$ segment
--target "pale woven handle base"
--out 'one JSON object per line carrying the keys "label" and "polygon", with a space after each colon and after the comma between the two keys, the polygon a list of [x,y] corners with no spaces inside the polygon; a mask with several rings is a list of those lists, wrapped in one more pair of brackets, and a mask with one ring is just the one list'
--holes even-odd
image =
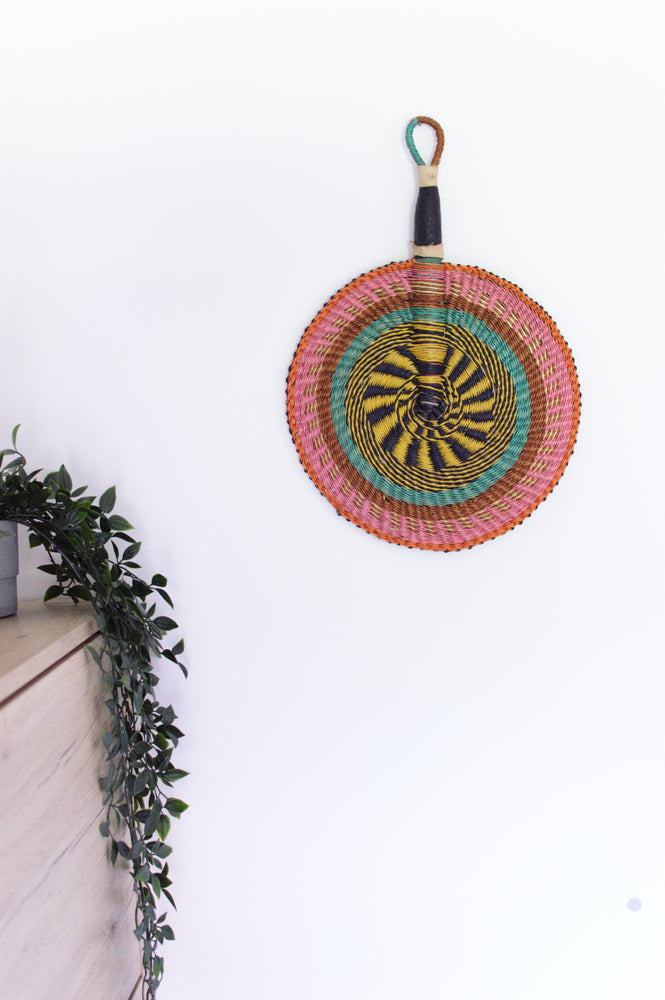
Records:
{"label": "pale woven handle base", "polygon": [[413,243],[413,255],[423,257],[439,257],[442,261],[444,257],[444,248],[442,243],[431,246],[419,246]]}

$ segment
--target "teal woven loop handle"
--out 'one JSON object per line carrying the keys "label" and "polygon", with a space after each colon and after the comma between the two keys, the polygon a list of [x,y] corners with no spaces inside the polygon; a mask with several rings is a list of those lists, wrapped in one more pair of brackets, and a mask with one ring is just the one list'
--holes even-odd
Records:
{"label": "teal woven loop handle", "polygon": [[417,125],[422,124],[428,125],[435,131],[437,138],[437,142],[434,154],[431,163],[432,166],[439,166],[444,144],[444,134],[440,124],[430,117],[419,116],[409,121],[406,131],[406,139],[407,145],[417,165],[424,166],[425,162],[419,152],[415,144],[413,137],[413,132]]}

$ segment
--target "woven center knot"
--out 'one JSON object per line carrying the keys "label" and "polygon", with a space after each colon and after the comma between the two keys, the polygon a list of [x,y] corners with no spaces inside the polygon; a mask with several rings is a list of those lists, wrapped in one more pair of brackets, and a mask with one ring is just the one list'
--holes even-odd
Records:
{"label": "woven center knot", "polygon": [[418,393],[414,406],[414,415],[428,422],[438,422],[444,418],[448,408],[448,402],[444,392],[427,387],[423,389]]}

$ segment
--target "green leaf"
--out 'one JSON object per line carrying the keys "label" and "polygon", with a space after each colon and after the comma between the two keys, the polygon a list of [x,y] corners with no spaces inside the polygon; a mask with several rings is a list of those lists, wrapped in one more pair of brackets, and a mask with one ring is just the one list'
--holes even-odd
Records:
{"label": "green leaf", "polygon": [[115,486],[110,486],[100,497],[98,503],[99,508],[106,514],[110,513],[114,508],[116,501],[116,491]]}
{"label": "green leaf", "polygon": [[138,859],[145,848],[145,843],[141,840],[137,840],[132,846],[130,852],[130,859],[134,860]]}
{"label": "green leaf", "polygon": [[160,574],[156,574],[152,577],[151,584],[152,587],[165,587],[167,584],[167,578]]}
{"label": "green leaf", "polygon": [[166,940],[174,940],[175,936],[172,928],[168,925],[163,925],[161,928],[163,935]]}
{"label": "green leaf", "polygon": [[160,616],[154,619],[154,625],[163,632],[178,628],[177,623],[170,618],[164,616]]}
{"label": "green leaf", "polygon": [[17,435],[21,425],[17,424],[14,428],[11,435],[12,439],[12,444],[15,449],[16,447]]}
{"label": "green leaf", "polygon": [[149,772],[145,771],[140,771],[134,780],[134,785],[133,794],[136,796],[145,791],[148,786],[149,776]]}
{"label": "green leaf", "polygon": [[50,575],[57,575],[60,569],[59,565],[48,563],[50,564],[41,565],[37,567],[40,571]]}
{"label": "green leaf", "polygon": [[176,657],[181,655],[184,651],[185,647],[184,639],[180,639],[173,647],[171,651]]}
{"label": "green leaf", "polygon": [[43,598],[44,602],[49,601],[63,594],[63,588],[58,585],[51,585],[46,591]]}
{"label": "green leaf", "polygon": [[97,649],[92,645],[86,645],[86,651],[97,665],[101,667],[102,659],[101,661],[101,656]]}
{"label": "green leaf", "polygon": [[155,802],[145,823],[144,830],[144,836],[147,838],[153,834],[157,828],[158,822],[162,812],[162,808],[160,800],[158,798]]}
{"label": "green leaf", "polygon": [[169,595],[165,590],[161,588],[157,588],[157,591],[165,602],[172,608],[174,607],[173,602]]}
{"label": "green leaf", "polygon": [[143,864],[134,875],[135,881],[140,882],[146,882],[151,878],[150,867],[148,864]]}
{"label": "green leaf", "polygon": [[125,550],[122,557],[124,562],[134,559],[138,553],[141,547],[141,542],[135,542],[128,546]]}
{"label": "green leaf", "polygon": [[156,831],[163,842],[165,840],[169,833],[171,827],[171,823],[169,818],[166,814],[162,813],[157,824]]}
{"label": "green leaf", "polygon": [[169,768],[166,772],[165,776],[168,781],[172,783],[176,781],[181,780],[189,775],[189,772],[179,769],[173,768]]}
{"label": "green leaf", "polygon": [[179,817],[184,811],[188,809],[188,805],[180,799],[172,798],[167,798],[165,805],[166,810],[174,817]]}
{"label": "green leaf", "polygon": [[168,845],[164,843],[158,843],[156,847],[153,848],[153,854],[159,858],[164,859],[170,855],[173,849]]}
{"label": "green leaf", "polygon": [[[138,579],[132,581],[132,592],[137,595],[140,600],[144,600],[152,593],[152,589],[149,585]],[[131,567],[131,563],[126,564]]]}
{"label": "green leaf", "polygon": [[114,533],[116,539],[124,541],[128,543],[131,543],[135,540],[125,532],[121,531],[117,531],[119,532]]}
{"label": "green leaf", "polygon": [[58,472],[58,482],[62,489],[68,492],[72,490],[72,480],[67,470],[62,464]]}
{"label": "green leaf", "polygon": [[99,823],[99,831],[102,837],[106,837],[110,836],[109,823],[106,821]]}
{"label": "green leaf", "polygon": [[123,531],[133,530],[133,525],[122,516],[113,514],[108,519],[109,525],[113,531]]}
{"label": "green leaf", "polygon": [[173,907],[173,908],[177,910],[177,907],[174,899],[171,893],[166,888],[162,888],[163,895],[167,898]]}

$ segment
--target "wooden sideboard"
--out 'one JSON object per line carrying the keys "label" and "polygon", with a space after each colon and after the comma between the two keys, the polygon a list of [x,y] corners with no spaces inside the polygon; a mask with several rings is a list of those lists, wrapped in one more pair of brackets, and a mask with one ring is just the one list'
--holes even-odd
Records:
{"label": "wooden sideboard", "polygon": [[98,827],[104,817],[99,780],[105,769],[102,733],[108,725],[99,669],[85,648],[96,641],[96,627],[88,607],[58,600],[45,605],[40,601],[20,602],[17,616],[0,620],[0,1000],[127,1000],[139,997],[141,972],[139,945],[134,935],[134,898],[131,875],[120,859],[113,868],[108,858],[108,841],[101,837]]}

